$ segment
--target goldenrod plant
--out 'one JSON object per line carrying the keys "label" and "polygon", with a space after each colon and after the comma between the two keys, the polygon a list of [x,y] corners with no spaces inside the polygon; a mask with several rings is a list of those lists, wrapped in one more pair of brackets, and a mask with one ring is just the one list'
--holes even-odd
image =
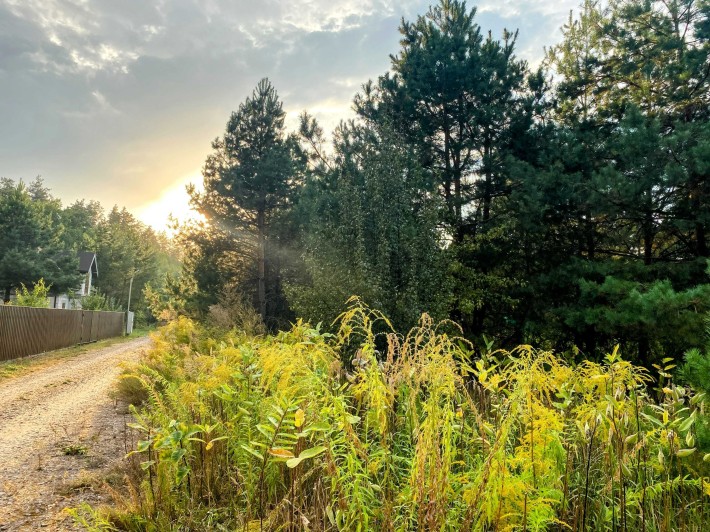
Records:
{"label": "goldenrod plant", "polygon": [[48,308],[50,306],[49,295],[51,284],[46,286],[44,279],[40,278],[37,282],[33,283],[33,286],[31,290],[26,287],[23,283],[20,283],[20,287],[17,291],[14,303],[15,306],[26,307]]}
{"label": "goldenrod plant", "polygon": [[248,336],[235,330],[218,338],[209,337],[193,322],[181,317],[161,330],[147,359],[122,378],[139,381],[146,391],[144,404],[134,407],[135,428],[141,435],[132,455],[141,463],[142,475],[134,488],[133,502],[100,518],[118,529],[141,530],[487,531],[590,530],[647,531],[700,531],[710,529],[710,450],[699,448],[695,429],[707,410],[706,395],[674,383],[670,359],[655,374],[625,361],[617,350],[600,362],[570,363],[552,353],[523,345],[512,351],[477,352],[457,335],[454,323],[434,323],[426,314],[406,336],[392,330],[386,318],[353,298],[331,335],[301,321],[275,336]]}

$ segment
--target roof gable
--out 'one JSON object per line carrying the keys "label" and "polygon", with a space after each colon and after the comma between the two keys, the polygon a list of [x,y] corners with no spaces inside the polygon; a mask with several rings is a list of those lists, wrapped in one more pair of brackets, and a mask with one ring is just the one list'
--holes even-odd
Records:
{"label": "roof gable", "polygon": [[77,254],[79,258],[79,269],[80,273],[87,273],[91,270],[93,276],[98,277],[98,269],[97,265],[96,254],[92,252],[84,251],[79,251]]}

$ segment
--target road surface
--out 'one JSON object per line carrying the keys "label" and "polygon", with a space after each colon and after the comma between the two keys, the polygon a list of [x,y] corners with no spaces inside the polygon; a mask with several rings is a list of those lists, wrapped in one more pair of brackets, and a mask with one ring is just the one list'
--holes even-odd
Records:
{"label": "road surface", "polygon": [[97,505],[107,501],[105,491],[99,487],[113,475],[120,482],[120,466],[131,444],[125,425],[130,422],[126,407],[110,398],[109,391],[116,381],[122,361],[136,360],[151,341],[145,337],[89,351],[26,374],[0,381],[0,531],[78,530],[64,509],[78,506],[82,501]]}

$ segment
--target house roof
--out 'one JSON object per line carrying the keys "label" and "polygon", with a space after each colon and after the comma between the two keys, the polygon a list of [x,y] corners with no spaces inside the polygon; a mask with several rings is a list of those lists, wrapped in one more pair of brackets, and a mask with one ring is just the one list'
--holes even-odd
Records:
{"label": "house roof", "polygon": [[79,258],[79,269],[80,273],[88,273],[91,269],[92,275],[98,277],[98,270],[96,258],[96,254],[92,252],[84,251],[79,251],[77,254]]}

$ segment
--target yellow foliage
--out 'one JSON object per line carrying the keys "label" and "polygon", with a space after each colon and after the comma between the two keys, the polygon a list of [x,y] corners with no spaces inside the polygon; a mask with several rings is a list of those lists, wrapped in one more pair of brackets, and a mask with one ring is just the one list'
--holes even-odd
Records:
{"label": "yellow foliage", "polygon": [[623,360],[615,350],[602,362],[584,361],[575,367],[552,353],[525,346],[476,356],[469,344],[445,331],[457,330],[449,323],[435,324],[427,314],[407,335],[396,334],[385,317],[352,298],[332,337],[299,320],[290,330],[271,337],[226,336],[220,339],[204,338],[196,324],[183,319],[169,325],[155,337],[155,348],[134,376],[151,391],[147,409],[137,415],[146,439],[140,446],[155,496],[140,508],[156,511],[153,516],[178,515],[191,520],[209,516],[212,502],[228,509],[220,522],[227,528],[297,529],[294,518],[316,530],[544,530],[587,527],[659,530],[667,526],[681,508],[689,531],[698,522],[708,489],[707,464],[695,450],[695,424],[704,413],[704,398],[666,381],[660,402],[655,399],[648,372]]}

